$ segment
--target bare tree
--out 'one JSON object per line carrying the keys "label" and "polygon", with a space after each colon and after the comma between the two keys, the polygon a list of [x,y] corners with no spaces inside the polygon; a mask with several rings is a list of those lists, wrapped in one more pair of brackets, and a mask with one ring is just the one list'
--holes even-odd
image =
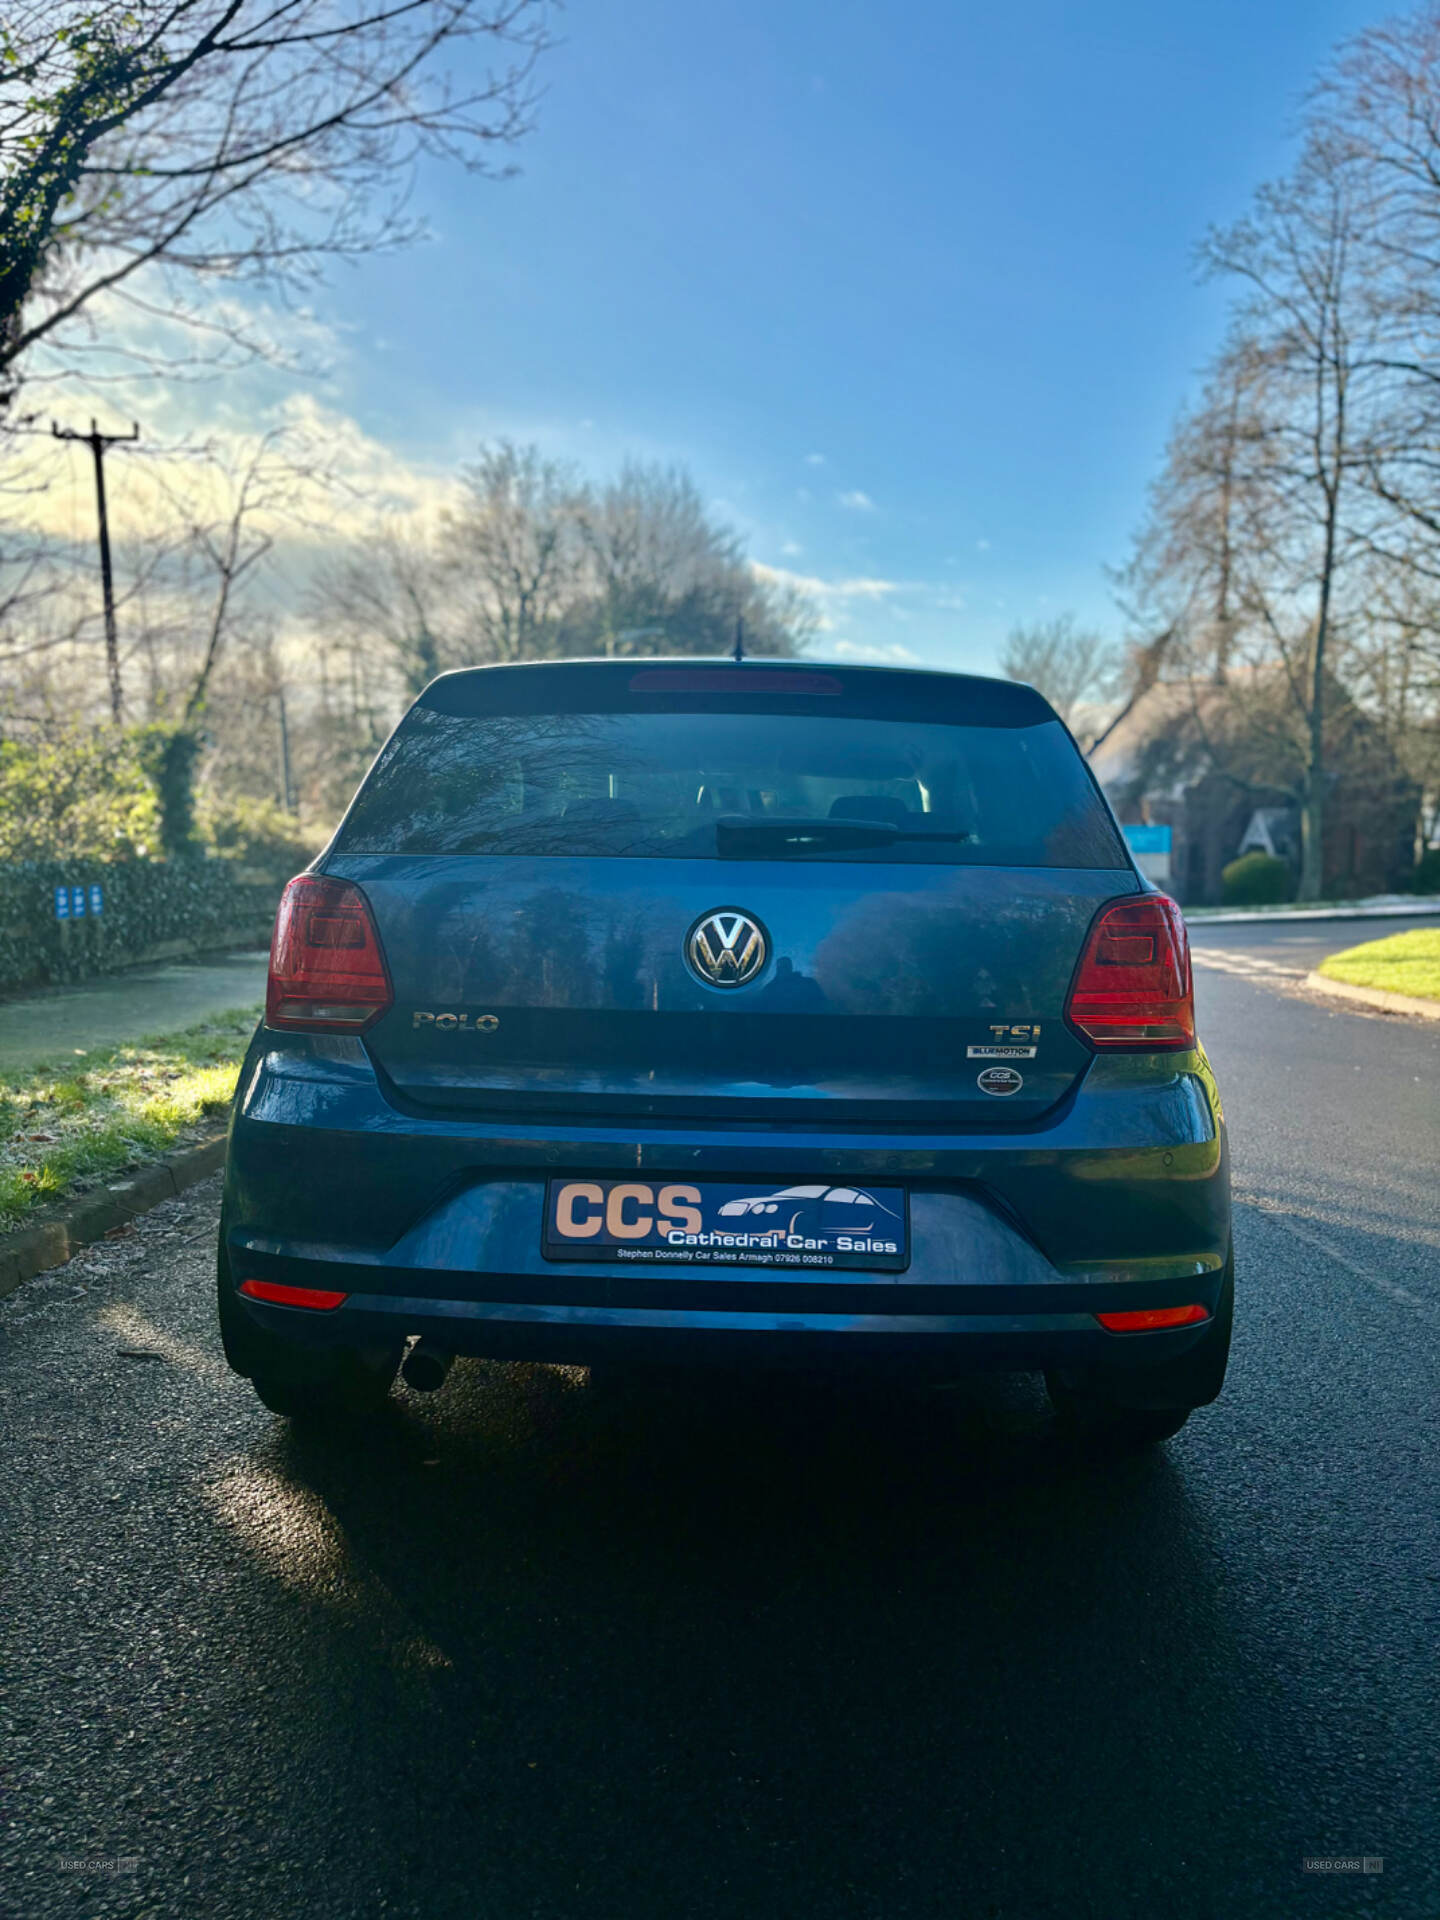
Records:
{"label": "bare tree", "polygon": [[1050,703],[1068,726],[1082,702],[1104,696],[1112,683],[1118,663],[1115,651],[1098,632],[1078,626],[1074,614],[1064,613],[1048,621],[1012,628],[1001,658],[1002,671],[1012,679],[1035,687]]}
{"label": "bare tree", "polygon": [[308,519],[306,498],[329,479],[321,456],[292,433],[277,428],[232,451],[204,448],[182,500],[173,484],[167,487],[201,591],[209,594],[200,655],[194,662],[181,709],[184,724],[194,724],[205,711],[215,670],[238,613],[240,591],[272,555],[279,529],[296,530]]}
{"label": "bare tree", "polygon": [[1224,683],[1243,631],[1248,593],[1249,533],[1255,517],[1253,471],[1267,431],[1260,407],[1262,364],[1255,342],[1237,333],[1227,342],[1211,370],[1196,406],[1182,414],[1171,435],[1161,472],[1150,489],[1149,509],[1126,566],[1112,573],[1118,599],[1134,631],[1145,637],[1131,665],[1131,680],[1181,673]]}
{"label": "bare tree", "polygon": [[323,649],[335,646],[375,650],[390,663],[407,695],[417,695],[441,670],[457,663],[445,631],[447,584],[435,546],[414,529],[386,528],[321,567],[307,597],[308,610]]}
{"label": "bare tree", "polygon": [[681,470],[628,463],[614,482],[595,484],[530,447],[498,442],[463,471],[461,495],[432,536],[416,528],[383,528],[319,570],[308,596],[308,617],[323,647],[340,645],[377,666],[399,691],[411,696],[448,666],[576,655],[728,652],[742,621],[746,650],[780,655],[797,651],[816,627],[815,609],[804,594],[768,583],[749,565],[737,535],[711,520],[691,479]]}
{"label": "bare tree", "polygon": [[1391,386],[1397,431],[1376,440],[1366,478],[1386,504],[1399,510],[1400,528],[1419,539],[1391,539],[1387,556],[1435,577],[1440,523],[1440,8],[1433,4],[1358,34],[1343,44],[1311,95],[1310,146],[1365,183],[1366,218],[1353,237],[1354,256],[1371,313],[1382,323],[1377,359]]}
{"label": "bare tree", "polygon": [[440,548],[454,592],[464,657],[477,661],[516,661],[553,655],[558,649],[562,614],[578,593],[585,557],[579,529],[580,479],[569,467],[543,457],[538,448],[502,441],[482,448],[477,460],[462,470],[464,498],[445,518]]}
{"label": "bare tree", "polygon": [[1398,764],[1413,785],[1417,800],[1414,849],[1418,860],[1429,844],[1440,840],[1440,590],[1409,568],[1376,567],[1366,603],[1366,619],[1352,641],[1348,655],[1347,682],[1383,730]]}
{"label": "bare tree", "polygon": [[1347,609],[1343,595],[1373,545],[1375,524],[1363,483],[1388,432],[1383,313],[1376,313],[1355,255],[1369,212],[1366,175],[1338,148],[1312,144],[1290,178],[1259,190],[1251,217],[1208,238],[1203,254],[1212,271],[1236,278],[1242,285],[1239,319],[1245,338],[1251,424],[1244,488],[1247,507],[1245,615],[1285,672],[1297,721],[1302,768],[1300,898],[1318,899],[1323,886],[1323,828],[1327,776],[1327,709],[1335,676],[1335,646]]}
{"label": "bare tree", "polygon": [[[13,388],[22,358],[42,342],[64,346],[68,330],[106,290],[146,304],[141,269],[161,270],[172,290],[193,275],[294,288],[315,275],[327,259],[364,254],[411,239],[418,230],[405,205],[413,164],[421,155],[443,155],[481,171],[529,126],[534,63],[544,44],[543,0],[122,0],[16,0],[0,24],[0,386]],[[497,63],[476,85],[457,87],[446,70],[446,58],[468,42],[487,46]]]}
{"label": "bare tree", "polygon": [[765,582],[749,566],[735,532],[710,520],[694,481],[681,469],[630,461],[612,484],[584,490],[576,503],[577,520],[588,564],[583,589],[566,615],[566,645],[581,653],[726,652],[742,633],[746,650],[760,655],[795,652],[815,630],[814,610],[801,593]]}
{"label": "bare tree", "polygon": [[[662,631],[682,601],[691,601],[690,612],[735,555],[722,534],[708,523],[696,488],[686,473],[628,462],[613,485],[587,491],[577,502],[577,521],[588,565],[585,602],[571,611],[571,626],[588,629],[586,647],[607,653],[655,650],[646,641]],[[730,624],[735,617],[732,593]]]}
{"label": "bare tree", "polygon": [[[279,541],[324,524],[319,508],[331,484],[327,451],[307,428],[288,426],[234,440],[158,449],[136,463],[129,498],[131,525],[115,543],[121,606],[127,616],[122,629],[127,714],[195,726],[205,714],[216,667],[234,638],[272,615],[261,603],[273,582],[266,578]],[[88,655],[92,615],[69,635],[72,650]],[[136,665],[143,670],[143,683],[136,687]]]}

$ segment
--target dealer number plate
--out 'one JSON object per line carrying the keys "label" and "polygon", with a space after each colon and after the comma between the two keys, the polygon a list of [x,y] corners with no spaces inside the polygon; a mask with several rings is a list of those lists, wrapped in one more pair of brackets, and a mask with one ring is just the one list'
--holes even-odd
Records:
{"label": "dealer number plate", "polygon": [[909,1262],[906,1190],[898,1187],[784,1183],[551,1178],[547,1185],[542,1250],[547,1258],[800,1268],[903,1270]]}

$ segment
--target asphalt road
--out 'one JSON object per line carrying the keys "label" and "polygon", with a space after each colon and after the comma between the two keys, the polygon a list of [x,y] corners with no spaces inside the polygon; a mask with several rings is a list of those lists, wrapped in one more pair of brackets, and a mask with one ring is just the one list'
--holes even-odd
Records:
{"label": "asphalt road", "polygon": [[[1314,1002],[1284,982],[1201,965],[1202,1020],[1228,1102],[1239,1204],[1237,1344],[1228,1393],[1153,1457],[1115,1465],[1066,1451],[1027,1382],[914,1396],[789,1390],[607,1401],[579,1373],[462,1365],[436,1400],[397,1394],[393,1415],[364,1447],[299,1441],[222,1369],[210,1318],[214,1182],[0,1305],[0,1430],[6,1436],[2,1911],[27,1920],[64,1916],[417,1916],[421,1920],[796,1920],[796,1916],[1019,1920],[1440,1913],[1436,1338],[1440,1314],[1440,1028]],[[1305,1856],[1379,1855],[1368,1876],[1303,1873]],[[66,1864],[95,1855],[135,1860],[120,1876]]]}

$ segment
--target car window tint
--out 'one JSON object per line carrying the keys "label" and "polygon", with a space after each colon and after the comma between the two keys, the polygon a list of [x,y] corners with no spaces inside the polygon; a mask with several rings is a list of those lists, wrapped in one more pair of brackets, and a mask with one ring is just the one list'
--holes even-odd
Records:
{"label": "car window tint", "polygon": [[1006,728],[782,713],[570,712],[477,716],[440,712],[424,705],[414,708],[375,764],[340,832],[337,852],[607,857],[719,857],[715,824],[722,815],[869,822],[948,840],[916,838],[858,847],[807,849],[799,858],[849,861],[1117,868],[1126,863],[1114,826],[1072,742],[1057,722]]}

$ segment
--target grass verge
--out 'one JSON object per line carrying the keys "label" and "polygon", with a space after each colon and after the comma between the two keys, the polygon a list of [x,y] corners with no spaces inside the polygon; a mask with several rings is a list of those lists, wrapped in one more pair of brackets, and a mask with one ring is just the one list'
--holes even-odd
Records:
{"label": "grass verge", "polygon": [[1321,975],[1351,985],[1440,1000],[1440,927],[1412,930],[1361,944],[1328,957],[1317,970]]}
{"label": "grass verge", "polygon": [[34,1209],[128,1171],[208,1131],[228,1110],[241,1060],[259,1014],[258,1006],[221,1014],[182,1030],[111,1048],[77,1050],[42,1065],[0,1079],[0,1232],[20,1226]]}

